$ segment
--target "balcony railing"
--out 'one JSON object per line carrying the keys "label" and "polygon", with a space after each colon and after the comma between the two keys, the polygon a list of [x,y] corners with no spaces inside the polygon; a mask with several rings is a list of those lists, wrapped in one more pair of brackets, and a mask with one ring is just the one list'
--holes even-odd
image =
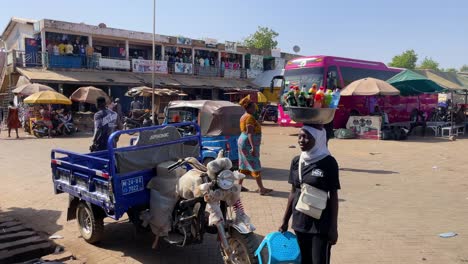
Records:
{"label": "balcony railing", "polygon": [[[53,55],[46,52],[28,52],[15,50],[8,53],[8,64],[12,64],[16,67],[41,67],[51,69],[80,69],[103,70],[118,70],[150,73],[152,69],[147,67],[151,67],[152,63],[148,60],[134,60],[136,61],[118,58],[111,58],[99,56],[65,55]],[[209,77],[219,77],[240,79],[244,79],[249,77],[246,69],[233,69],[221,67],[209,66],[203,66],[198,64],[186,63],[168,63],[164,61],[156,61],[157,68],[154,72],[161,73],[191,75]],[[164,69],[167,63],[167,71]],[[138,65],[134,65],[137,61]]]}

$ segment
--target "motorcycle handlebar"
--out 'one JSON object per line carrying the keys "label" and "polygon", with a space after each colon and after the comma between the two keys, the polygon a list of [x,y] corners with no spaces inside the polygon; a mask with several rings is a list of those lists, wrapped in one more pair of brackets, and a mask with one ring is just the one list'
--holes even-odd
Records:
{"label": "motorcycle handlebar", "polygon": [[183,164],[184,160],[179,160],[168,167],[168,171],[171,172]]}

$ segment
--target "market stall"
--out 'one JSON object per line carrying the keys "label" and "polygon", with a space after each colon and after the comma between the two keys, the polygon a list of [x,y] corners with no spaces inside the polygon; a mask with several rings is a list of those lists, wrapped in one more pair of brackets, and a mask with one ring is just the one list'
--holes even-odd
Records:
{"label": "market stall", "polygon": [[[172,89],[158,88],[154,89],[155,101],[154,100],[155,107],[155,111],[157,114],[157,119],[161,122],[164,118],[164,110],[170,101],[179,100],[188,95],[181,91]],[[143,86],[138,87],[134,87],[129,89],[125,95],[131,97],[139,96],[144,97],[151,97],[153,93],[153,89],[149,87]]]}
{"label": "market stall", "polygon": [[[384,81],[372,78],[365,78],[353,82],[346,87],[340,92],[341,96],[386,96],[399,95],[400,91],[388,83]],[[352,130],[358,138],[367,139],[379,139],[381,134],[382,124],[384,123],[388,123],[388,118],[384,111],[371,116],[350,116],[346,125],[346,128]]]}

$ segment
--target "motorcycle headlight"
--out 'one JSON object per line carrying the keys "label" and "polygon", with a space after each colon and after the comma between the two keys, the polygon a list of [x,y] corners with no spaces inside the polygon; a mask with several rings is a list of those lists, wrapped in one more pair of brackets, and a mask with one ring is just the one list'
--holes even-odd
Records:
{"label": "motorcycle headlight", "polygon": [[217,184],[221,189],[226,190],[231,189],[235,182],[235,178],[233,172],[229,170],[224,170],[218,174],[217,183]]}

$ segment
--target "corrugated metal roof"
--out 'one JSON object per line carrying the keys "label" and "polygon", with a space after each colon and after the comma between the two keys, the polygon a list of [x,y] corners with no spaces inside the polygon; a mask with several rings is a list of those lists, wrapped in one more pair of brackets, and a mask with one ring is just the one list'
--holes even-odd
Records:
{"label": "corrugated metal roof", "polygon": [[142,81],[136,78],[133,73],[123,72],[95,72],[73,71],[55,71],[30,68],[18,68],[18,72],[29,79],[31,82],[48,83],[70,83],[84,85],[141,85]]}
{"label": "corrugated metal roof", "polygon": [[[105,85],[138,86],[152,83],[151,74],[147,74],[128,72],[112,72],[108,71],[104,72],[92,71],[56,71],[31,68],[17,68],[20,73],[32,82],[47,83],[71,83],[83,85]],[[171,75],[155,74],[155,87],[161,87],[184,88],[216,88],[255,89],[259,88],[248,80],[242,79],[215,78],[178,75]]]}

